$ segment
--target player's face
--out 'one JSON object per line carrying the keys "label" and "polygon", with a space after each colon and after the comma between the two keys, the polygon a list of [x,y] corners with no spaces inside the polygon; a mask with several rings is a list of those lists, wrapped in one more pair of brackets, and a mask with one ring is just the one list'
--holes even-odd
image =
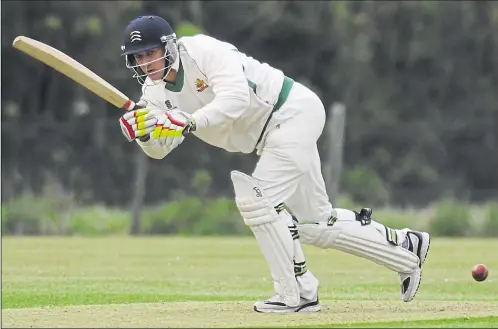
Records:
{"label": "player's face", "polygon": [[164,57],[164,48],[159,47],[150,50],[144,51],[134,54],[135,59],[137,64],[140,65],[141,70],[148,75],[149,78],[153,80],[160,80],[163,76],[166,63],[166,59]]}

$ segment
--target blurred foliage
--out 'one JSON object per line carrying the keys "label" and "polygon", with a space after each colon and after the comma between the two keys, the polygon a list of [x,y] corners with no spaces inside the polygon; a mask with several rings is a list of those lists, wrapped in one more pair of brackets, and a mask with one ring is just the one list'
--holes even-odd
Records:
{"label": "blurred foliage", "polygon": [[436,205],[436,211],[435,215],[431,221],[429,227],[429,232],[435,235],[454,237],[472,236],[475,233],[476,229],[472,224],[472,218],[469,210],[469,206],[453,200],[451,199],[445,199]]}
{"label": "blurred foliage", "polygon": [[[35,197],[28,195],[24,195],[12,199],[2,205],[2,235],[81,235],[85,236],[127,234],[131,220],[129,211],[105,207],[101,205],[83,206],[76,206],[68,212],[66,216],[60,216],[60,211],[57,207],[57,198],[49,197]],[[250,230],[246,227],[233,200],[225,197],[210,199],[200,197],[182,196],[175,200],[155,206],[150,206],[143,211],[141,233],[146,234],[213,235],[251,234]]]}
{"label": "blurred foliage", "polygon": [[[498,54],[498,2],[359,1],[221,1],[7,1],[2,3],[2,146],[2,203],[23,195],[42,195],[48,180],[56,179],[62,190],[81,206],[129,207],[134,191],[130,186],[135,160],[133,154],[138,146],[123,139],[117,121],[120,111],[48,67],[12,48],[12,39],[21,34],[46,43],[66,53],[90,68],[131,98],[139,99],[140,86],[125,67],[120,51],[125,25],[135,17],[146,14],[157,14],[168,20],[180,36],[204,33],[232,43],[241,51],[283,70],[285,74],[310,87],[321,97],[327,109],[334,102],[344,102],[347,113],[341,193],[364,206],[424,207],[448,193],[460,202],[484,202],[498,199],[498,68],[496,59]],[[151,233],[153,224],[165,232],[179,224],[174,211],[188,211],[192,219],[206,209],[227,219],[233,206],[197,204],[201,200],[228,200],[234,196],[228,171],[235,169],[251,173],[257,156],[228,153],[190,137],[164,160],[149,160],[145,206],[168,205],[168,222],[145,216],[144,230]],[[9,210],[24,220],[23,231],[42,230],[47,234],[56,231],[43,204],[25,208],[20,204]],[[466,229],[465,214],[457,209],[458,218],[447,234],[459,234]],[[433,226],[443,231],[452,211],[441,210]],[[181,224],[183,233],[189,229],[204,230],[193,219]],[[327,135],[320,139],[321,159],[328,160],[323,148]],[[43,228],[30,213],[43,215]],[[192,176],[199,187],[191,187]]]}
{"label": "blurred foliage", "polygon": [[247,229],[233,200],[226,198],[207,199],[196,197],[190,197],[186,196],[159,206],[148,209],[143,212],[142,219],[142,232],[146,234],[170,234],[193,235],[216,235],[247,234],[251,231]]}
{"label": "blurred foliage", "polygon": [[[22,195],[2,204],[2,235],[77,235],[86,236],[109,235],[123,235],[128,233],[131,220],[129,211],[97,205],[88,206],[74,205],[62,216],[57,204],[61,196],[34,197],[30,195]],[[143,210],[140,234],[147,235],[183,235],[187,236],[224,235],[252,235],[251,231],[244,223],[232,198],[216,197],[189,196],[181,194],[172,200],[147,207]],[[429,208],[421,210],[384,207],[374,209],[372,218],[390,227],[399,229],[407,227],[419,230],[428,230],[434,236],[460,237],[479,236],[498,237],[498,204],[490,202],[478,208],[484,209],[485,216],[483,221],[474,220],[474,212],[468,204],[458,203],[451,199],[445,199]],[[339,207],[359,211],[361,207],[345,196],[340,198]]]}
{"label": "blurred foliage", "polygon": [[81,207],[74,209],[70,216],[70,228],[68,234],[75,235],[91,236],[115,234],[125,234],[129,231],[129,227],[131,222],[131,214],[127,211],[116,209],[107,208],[101,205],[93,205],[95,206]]}
{"label": "blurred foliage", "polygon": [[379,206],[386,206],[389,202],[389,193],[385,186],[383,181],[375,171],[369,168],[355,168],[350,170],[346,170],[343,176],[343,185],[344,190],[349,191],[351,196],[357,203],[368,204],[372,207]]}
{"label": "blurred foliage", "polygon": [[12,199],[6,204],[2,204],[2,232],[19,235],[26,234],[47,234],[50,230],[47,224],[53,223],[54,218],[52,210],[49,203],[42,198],[33,197],[32,195],[23,195],[19,197]]}
{"label": "blurred foliage", "polygon": [[181,22],[178,26],[175,31],[176,31],[177,38],[180,38],[184,36],[193,36],[202,33],[202,32],[198,26],[189,22]]}
{"label": "blurred foliage", "polygon": [[[421,211],[417,211],[405,209],[382,208],[375,210],[372,216],[374,220],[378,221],[385,225],[389,227],[401,229],[406,228],[410,228],[416,230],[427,230],[427,225],[428,220]],[[437,233],[430,231],[428,231],[437,235]]]}
{"label": "blurred foliage", "polygon": [[482,234],[485,236],[490,236],[494,237],[498,236],[498,202],[493,202],[495,203],[490,203],[486,208],[485,221],[483,226],[483,230]]}

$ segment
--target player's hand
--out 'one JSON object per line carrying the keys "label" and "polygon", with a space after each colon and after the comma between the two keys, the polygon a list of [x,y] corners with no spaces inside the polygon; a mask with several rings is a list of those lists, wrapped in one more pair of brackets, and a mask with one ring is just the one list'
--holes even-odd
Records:
{"label": "player's hand", "polygon": [[171,110],[173,111],[168,111],[163,114],[158,116],[158,120],[155,128],[151,136],[153,139],[158,139],[161,145],[164,145],[171,150],[175,148],[182,143],[188,133],[196,130],[195,122],[190,114],[184,112],[179,110]]}
{"label": "player's hand", "polygon": [[137,138],[148,135],[153,132],[156,126],[158,120],[155,111],[145,108],[143,109],[139,109],[128,112],[121,117],[119,121],[123,135],[127,138],[130,142]]}

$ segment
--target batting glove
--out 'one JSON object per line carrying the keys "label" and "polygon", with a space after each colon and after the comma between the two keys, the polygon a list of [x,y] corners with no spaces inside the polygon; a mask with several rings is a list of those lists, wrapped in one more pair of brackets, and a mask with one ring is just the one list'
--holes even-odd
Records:
{"label": "batting glove", "polygon": [[158,120],[155,111],[146,108],[130,111],[123,115],[119,120],[122,132],[129,142],[133,141],[134,139],[146,136],[153,132],[156,126]]}
{"label": "batting glove", "polygon": [[151,135],[152,139],[158,139],[160,144],[165,146],[171,150],[175,148],[185,140],[185,136],[191,132],[195,131],[196,127],[195,122],[190,114],[179,110],[170,111],[164,112],[158,116],[156,126]]}

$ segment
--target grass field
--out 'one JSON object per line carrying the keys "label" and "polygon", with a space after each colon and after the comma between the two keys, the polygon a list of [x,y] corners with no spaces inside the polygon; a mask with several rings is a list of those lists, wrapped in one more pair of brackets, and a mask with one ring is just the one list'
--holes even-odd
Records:
{"label": "grass field", "polygon": [[[434,239],[424,268],[422,285],[416,299],[410,303],[403,303],[400,299],[397,274],[367,261],[336,251],[305,246],[309,267],[321,280],[321,296],[322,312],[311,314],[258,314],[251,309],[255,300],[268,297],[272,291],[272,284],[268,277],[267,267],[254,240],[250,238],[117,237],[113,238],[22,238],[4,237],[2,243],[2,327],[189,327],[466,327],[498,327],[498,240]],[[487,263],[490,273],[488,280],[480,283],[473,281],[470,268],[477,263]]]}

